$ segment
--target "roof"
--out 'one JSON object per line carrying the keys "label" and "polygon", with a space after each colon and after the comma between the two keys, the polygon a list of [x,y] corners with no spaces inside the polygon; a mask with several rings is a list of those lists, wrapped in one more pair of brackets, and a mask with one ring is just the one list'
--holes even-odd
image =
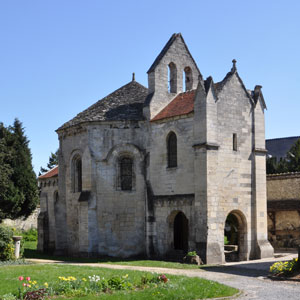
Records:
{"label": "roof", "polygon": [[292,137],[287,137],[271,139],[267,139],[266,142],[266,148],[268,151],[268,155],[270,155],[277,158],[277,160],[280,160],[280,158],[285,158],[288,152],[300,137],[300,136],[294,136]]}
{"label": "roof", "polygon": [[50,178],[58,176],[58,166],[57,166],[53,168],[44,174],[38,177],[38,179],[43,179]]}
{"label": "roof", "polygon": [[148,93],[148,89],[134,80],[118,89],[104,98],[98,101],[94,104],[57,129],[58,131],[85,122],[106,121],[129,120],[143,120],[143,104],[146,98]]}
{"label": "roof", "polygon": [[182,33],[174,33],[166,44],[153,63],[147,72],[148,73],[153,72],[156,67],[167,52],[171,46],[177,38],[181,38],[184,45],[188,54],[189,54],[195,65],[199,73],[200,74],[201,74],[199,69],[190,52],[181,34]]}
{"label": "roof", "polygon": [[151,121],[155,121],[167,118],[183,115],[193,112],[194,108],[194,103],[195,91],[197,90],[192,90],[190,91],[178,94],[169,104],[154,117]]}

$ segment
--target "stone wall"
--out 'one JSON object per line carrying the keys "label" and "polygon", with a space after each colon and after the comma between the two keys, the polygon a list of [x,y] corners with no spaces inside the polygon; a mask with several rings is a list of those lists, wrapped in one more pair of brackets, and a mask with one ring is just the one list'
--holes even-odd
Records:
{"label": "stone wall", "polygon": [[37,224],[38,216],[40,212],[40,208],[39,207],[25,220],[22,218],[15,220],[6,219],[2,222],[6,225],[22,230],[28,230],[32,228],[37,229]]}
{"label": "stone wall", "polygon": [[267,175],[267,188],[268,210],[268,237],[270,241],[275,248],[293,248],[300,245],[300,173],[288,173],[284,174]]}
{"label": "stone wall", "polygon": [[54,251],[55,247],[56,236],[55,217],[55,213],[54,208],[58,193],[58,179],[56,175],[55,177],[44,179],[39,179],[40,193],[40,211],[37,219],[38,223],[38,244],[37,249],[40,251],[45,251],[50,252]]}
{"label": "stone wall", "polygon": [[[122,257],[122,256],[145,255],[145,189],[144,166],[145,144],[147,144],[147,130],[142,122],[114,122],[113,126],[109,124],[102,124],[85,127],[80,134],[71,132],[65,136],[60,136],[60,144],[61,156],[59,162],[60,167],[59,180],[62,192],[60,195],[61,201],[66,201],[67,238],[68,242],[65,246],[69,255],[106,255]],[[127,155],[133,158],[134,181],[132,191],[121,191],[118,185],[118,159],[123,155]],[[77,193],[72,191],[71,168],[72,158],[77,152],[82,158],[82,191]],[[88,197],[81,202],[82,192],[89,192]]]}

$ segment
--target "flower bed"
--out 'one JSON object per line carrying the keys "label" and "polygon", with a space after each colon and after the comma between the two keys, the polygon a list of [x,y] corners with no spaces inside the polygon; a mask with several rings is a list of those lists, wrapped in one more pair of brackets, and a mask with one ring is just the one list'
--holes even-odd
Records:
{"label": "flower bed", "polygon": [[133,281],[127,274],[123,276],[119,276],[115,275],[109,278],[105,278],[98,275],[94,275],[81,278],[77,278],[73,276],[63,277],[65,276],[59,276],[57,281],[51,282],[40,282],[33,280],[29,277],[19,276],[20,286],[18,290],[14,293],[7,294],[0,297],[1,300],[25,300],[36,299],[38,300],[60,296],[71,297],[78,297],[90,295],[100,295],[104,293],[112,293],[115,291],[129,291],[140,290],[148,288],[156,288],[167,284],[169,280],[165,275],[145,275],[141,276],[139,281]]}

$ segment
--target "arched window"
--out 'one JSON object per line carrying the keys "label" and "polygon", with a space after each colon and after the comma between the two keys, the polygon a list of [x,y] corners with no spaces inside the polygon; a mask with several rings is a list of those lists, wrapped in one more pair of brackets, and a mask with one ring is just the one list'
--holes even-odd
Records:
{"label": "arched window", "polygon": [[175,133],[173,132],[171,132],[168,136],[167,140],[167,144],[168,162],[168,167],[177,167],[177,138]]}
{"label": "arched window", "polygon": [[192,71],[190,67],[185,67],[184,69],[183,76],[184,74],[183,79],[183,91],[187,91],[192,89],[193,85]]}
{"label": "arched window", "polygon": [[177,70],[176,66],[172,61],[168,66],[168,92],[171,93],[177,93]]}
{"label": "arched window", "polygon": [[72,182],[73,192],[81,192],[82,190],[82,164],[81,157],[79,156],[75,156],[72,163]]}
{"label": "arched window", "polygon": [[128,157],[123,157],[119,159],[120,177],[120,184],[121,190],[132,190],[133,182],[133,162],[132,158]]}

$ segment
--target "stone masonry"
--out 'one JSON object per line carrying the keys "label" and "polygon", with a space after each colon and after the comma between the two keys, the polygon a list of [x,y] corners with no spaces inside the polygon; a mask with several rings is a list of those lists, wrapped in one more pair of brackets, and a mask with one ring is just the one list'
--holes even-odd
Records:
{"label": "stone masonry", "polygon": [[[78,256],[116,256],[120,257],[141,256],[155,258],[166,258],[196,250],[205,263],[224,263],[224,228],[227,217],[231,215],[238,221],[238,256],[240,260],[273,256],[273,249],[267,239],[267,220],[264,111],[266,107],[260,86],[256,86],[253,91],[246,89],[237,71],[235,59],[230,71],[221,82],[215,83],[211,77],[204,80],[181,35],[174,33],[148,71],[148,88],[136,83],[134,76],[132,81],[96,103],[57,129],[59,144],[58,196],[49,197],[47,210],[52,210],[53,214],[43,232],[49,231],[49,245],[57,253]],[[41,211],[45,201],[45,196],[41,201]],[[55,200],[55,204],[48,205]]]}
{"label": "stone masonry", "polygon": [[267,187],[268,209],[268,231],[269,239],[274,248],[297,248],[300,244],[300,172],[295,173],[273,174],[267,176]]}

